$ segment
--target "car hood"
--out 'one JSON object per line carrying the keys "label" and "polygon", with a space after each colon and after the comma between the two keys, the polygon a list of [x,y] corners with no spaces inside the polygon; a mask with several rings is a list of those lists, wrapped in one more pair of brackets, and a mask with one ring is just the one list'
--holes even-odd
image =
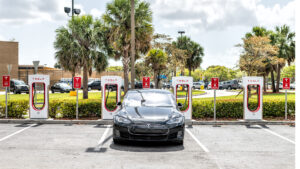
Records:
{"label": "car hood", "polygon": [[26,85],[16,85],[14,86],[23,87],[27,87],[28,88],[30,86]]}
{"label": "car hood", "polygon": [[175,111],[174,108],[170,107],[147,107],[143,106],[141,107],[126,107],[125,110],[128,117],[134,121],[140,121],[138,120],[144,121],[142,120],[151,121],[165,121],[170,119],[172,115]]}

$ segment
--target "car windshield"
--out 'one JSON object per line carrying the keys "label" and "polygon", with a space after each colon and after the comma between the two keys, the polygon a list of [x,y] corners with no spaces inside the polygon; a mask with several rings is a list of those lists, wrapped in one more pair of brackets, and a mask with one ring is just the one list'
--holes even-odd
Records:
{"label": "car windshield", "polygon": [[60,86],[66,88],[70,88],[70,86],[69,85],[64,83],[60,83]]}
{"label": "car windshield", "polygon": [[166,93],[162,93],[152,92],[154,93],[146,92],[131,92],[133,93],[128,93],[127,97],[124,100],[124,102],[125,106],[130,107],[139,107],[144,106],[167,107],[173,107],[175,106],[174,101],[174,99],[171,93],[170,94]]}
{"label": "car windshield", "polygon": [[27,85],[22,81],[15,81],[15,84],[18,85]]}

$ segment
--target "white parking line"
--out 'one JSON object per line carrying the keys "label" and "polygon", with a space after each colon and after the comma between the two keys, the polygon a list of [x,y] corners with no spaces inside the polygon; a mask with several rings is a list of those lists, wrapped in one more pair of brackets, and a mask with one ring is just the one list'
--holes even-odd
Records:
{"label": "white parking line", "polygon": [[209,150],[195,137],[190,130],[186,128],[185,130],[190,134],[190,135],[197,143],[206,153],[209,153]]}
{"label": "white parking line", "polygon": [[15,135],[20,133],[29,128],[37,124],[31,124],[30,126],[26,127],[11,134],[7,136],[0,139],[0,142],[5,140]]}
{"label": "white parking line", "polygon": [[106,137],[111,126],[112,125],[107,125],[106,129],[102,136],[98,142],[98,148],[101,149],[103,145],[103,143]]}
{"label": "white parking line", "polygon": [[257,126],[264,130],[276,136],[289,142],[293,144],[295,144],[295,142],[283,136],[282,136],[279,134],[275,132],[268,129],[264,128],[260,126]]}

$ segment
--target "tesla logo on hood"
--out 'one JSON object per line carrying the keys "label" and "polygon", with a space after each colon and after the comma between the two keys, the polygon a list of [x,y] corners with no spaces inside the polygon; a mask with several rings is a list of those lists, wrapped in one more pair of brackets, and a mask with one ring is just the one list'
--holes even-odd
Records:
{"label": "tesla logo on hood", "polygon": [[150,128],[152,126],[150,124],[146,124],[147,128]]}

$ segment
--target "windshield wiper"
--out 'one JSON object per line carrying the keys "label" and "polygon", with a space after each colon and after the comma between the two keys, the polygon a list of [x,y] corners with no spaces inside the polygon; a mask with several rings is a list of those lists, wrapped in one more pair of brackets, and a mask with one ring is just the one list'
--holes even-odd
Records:
{"label": "windshield wiper", "polygon": [[146,101],[143,96],[142,92],[141,92],[138,90],[136,90],[140,95],[142,99],[141,102],[142,105],[145,101],[146,103]]}

